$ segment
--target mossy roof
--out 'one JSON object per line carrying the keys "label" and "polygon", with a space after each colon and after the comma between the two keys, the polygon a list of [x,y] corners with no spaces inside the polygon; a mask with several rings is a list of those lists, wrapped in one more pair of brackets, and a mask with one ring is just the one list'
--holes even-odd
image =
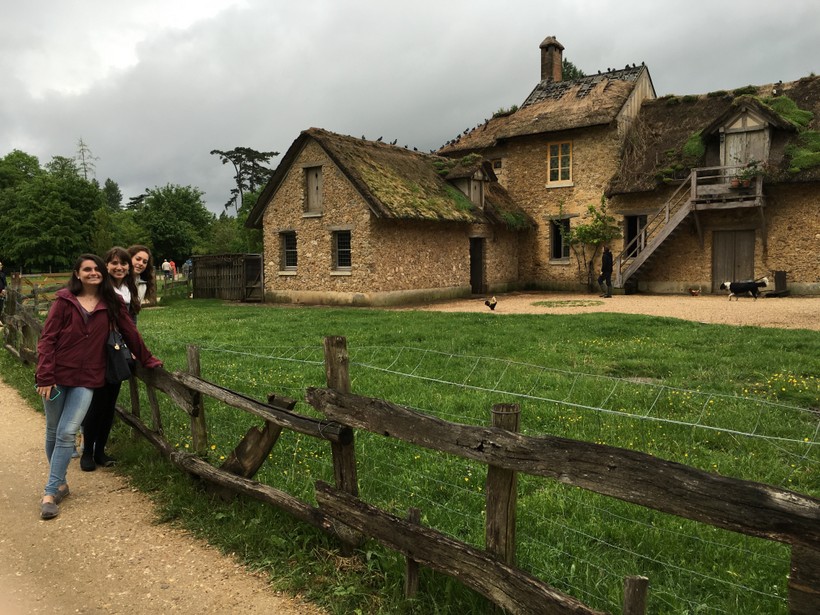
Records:
{"label": "mossy roof", "polygon": [[470,130],[466,130],[441,148],[438,153],[446,156],[468,151],[480,151],[497,146],[500,142],[512,138],[609,124],[614,122],[634,90],[636,82],[643,72],[648,73],[648,69],[642,65],[568,81],[554,82],[546,79],[538,84],[519,109],[507,114],[500,114]]}
{"label": "mossy roof", "polygon": [[342,135],[318,128],[311,128],[302,132],[291,146],[261,194],[256,206],[249,216],[247,226],[260,227],[264,209],[308,140],[313,140],[320,145],[335,165],[357,190],[376,217],[385,219],[502,224],[510,226],[511,219],[522,222],[512,228],[521,228],[535,224],[531,218],[520,209],[497,183],[492,192],[491,204],[482,209],[444,178],[453,170],[460,177],[466,168],[478,169],[484,162],[474,157],[463,162],[407,149],[399,146]]}
{"label": "mossy roof", "polygon": [[[692,135],[699,131],[707,138],[735,113],[745,108],[751,109],[761,115],[789,142],[796,143],[800,137],[801,131],[796,124],[766,103],[776,94],[791,98],[799,109],[813,113],[811,121],[803,128],[814,131],[820,130],[820,77],[811,76],[792,82],[747,87],[731,92],[716,92],[704,95],[670,96],[644,101],[637,117],[627,134],[620,168],[607,189],[607,194],[633,193],[653,190],[659,186],[658,174],[668,163],[668,152],[680,151]],[[767,162],[772,174],[779,182],[820,181],[820,167],[805,169],[797,173],[790,173],[788,157],[782,147],[772,152],[772,157]],[[690,166],[699,166],[698,160]]]}

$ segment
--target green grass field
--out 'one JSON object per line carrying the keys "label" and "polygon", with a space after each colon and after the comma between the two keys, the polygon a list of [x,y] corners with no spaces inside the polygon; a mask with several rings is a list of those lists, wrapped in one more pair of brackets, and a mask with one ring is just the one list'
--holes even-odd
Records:
{"label": "green grass field", "polygon": [[[353,393],[387,399],[451,421],[487,425],[493,403],[519,403],[522,433],[551,434],[638,450],[723,475],[763,482],[819,497],[817,436],[820,399],[820,332],[703,325],[674,319],[610,314],[555,316],[470,314],[330,308],[292,308],[177,300],[140,314],[139,325],[148,345],[170,370],[184,370],[187,343],[200,346],[203,378],[262,400],[272,392],[302,400],[306,386],[323,386],[322,339],[330,334],[347,337]],[[524,569],[595,608],[620,613],[622,577],[639,574],[650,577],[649,613],[785,613],[790,550],[785,546],[716,529],[533,477],[521,477],[519,485],[518,563]],[[340,557],[331,539],[255,502],[242,499],[228,504],[204,494],[144,443],[131,441],[121,424],[112,439],[121,470],[153,495],[163,520],[178,522],[269,574],[277,588],[301,592],[333,613],[463,613],[483,610],[483,600],[444,576],[424,571],[420,595],[410,602],[402,597],[403,560],[371,541],[352,560]],[[482,547],[485,467],[361,432],[355,441],[361,498],[401,517],[411,505],[422,509],[422,523],[477,546]],[[257,478],[312,503],[316,479],[334,482],[328,444],[285,431]],[[219,465],[250,426],[260,420],[210,401],[206,403],[211,461]],[[161,396],[165,436],[180,450],[191,449],[188,417]],[[2,375],[33,400],[30,371],[3,354]],[[316,415],[312,408],[300,401],[296,411]]]}

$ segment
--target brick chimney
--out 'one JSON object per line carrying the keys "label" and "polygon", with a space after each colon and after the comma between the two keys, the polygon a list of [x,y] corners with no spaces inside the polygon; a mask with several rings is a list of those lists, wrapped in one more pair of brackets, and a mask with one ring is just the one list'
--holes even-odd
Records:
{"label": "brick chimney", "polygon": [[562,79],[562,52],[564,48],[555,37],[549,36],[540,44],[541,54],[541,81],[548,79],[559,83]]}

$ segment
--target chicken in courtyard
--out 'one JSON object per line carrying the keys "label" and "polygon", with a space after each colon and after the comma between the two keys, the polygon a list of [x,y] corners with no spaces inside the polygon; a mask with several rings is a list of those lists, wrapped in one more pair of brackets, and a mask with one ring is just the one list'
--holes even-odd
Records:
{"label": "chicken in courtyard", "polygon": [[497,304],[497,300],[494,296],[490,299],[484,302],[486,306],[490,308],[490,310],[494,310]]}

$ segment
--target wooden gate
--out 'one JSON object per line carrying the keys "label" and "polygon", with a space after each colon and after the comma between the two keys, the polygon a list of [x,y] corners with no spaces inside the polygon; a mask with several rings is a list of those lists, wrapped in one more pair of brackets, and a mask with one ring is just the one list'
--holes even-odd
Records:
{"label": "wooden gate", "polygon": [[712,273],[712,293],[720,292],[719,285],[725,281],[754,280],[755,230],[739,230],[737,231],[714,231],[712,251],[713,260]]}

